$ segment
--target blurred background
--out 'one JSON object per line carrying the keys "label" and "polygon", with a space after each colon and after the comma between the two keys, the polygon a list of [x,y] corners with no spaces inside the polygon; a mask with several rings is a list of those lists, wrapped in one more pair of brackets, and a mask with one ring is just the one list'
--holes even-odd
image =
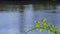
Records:
{"label": "blurred background", "polygon": [[[15,1],[17,2],[7,2],[9,1],[0,2],[0,34],[24,34],[24,30],[25,31],[27,32],[30,28],[30,25],[34,24],[35,21],[38,21],[42,18],[47,18],[47,22],[50,23],[51,23],[59,27],[60,27],[60,6],[59,2],[58,2],[55,0],[51,1],[46,1],[42,2],[44,1],[37,2],[33,1],[35,2],[31,1],[29,2],[30,1],[26,2],[22,1],[21,2]],[[32,32],[33,31],[31,31],[25,34],[48,34],[47,30],[42,32],[38,31],[40,30],[36,30]]]}

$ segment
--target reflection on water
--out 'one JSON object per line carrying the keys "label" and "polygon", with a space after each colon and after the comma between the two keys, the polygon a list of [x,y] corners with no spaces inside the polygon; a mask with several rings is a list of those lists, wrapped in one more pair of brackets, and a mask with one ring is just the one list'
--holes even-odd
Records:
{"label": "reflection on water", "polygon": [[[0,34],[24,34],[23,31],[20,31],[25,29],[25,31],[27,31],[31,28],[28,26],[34,23],[34,21],[38,21],[42,18],[46,18],[45,17],[47,18],[47,22],[49,23],[53,23],[53,24],[58,26],[59,27],[60,27],[59,23],[60,25],[59,21],[60,23],[60,13],[57,12],[60,12],[56,10],[54,13],[52,10],[47,10],[49,11],[45,10],[39,10],[35,11],[33,10],[33,6],[31,5],[24,5],[25,8],[23,12],[17,12],[19,11],[11,12],[0,12]],[[38,34],[36,33],[41,34],[48,34],[47,31],[45,31],[41,33],[39,31],[35,31],[33,32],[29,32],[26,34]]]}

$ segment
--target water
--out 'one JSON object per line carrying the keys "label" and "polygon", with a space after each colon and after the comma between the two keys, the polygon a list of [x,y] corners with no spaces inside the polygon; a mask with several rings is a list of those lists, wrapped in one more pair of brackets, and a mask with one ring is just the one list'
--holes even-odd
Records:
{"label": "water", "polygon": [[[40,10],[34,11],[33,8],[32,4],[29,5],[24,5],[24,9],[25,8],[23,12],[20,12],[16,10],[15,12],[15,9],[13,13],[13,11],[9,12],[3,11],[5,12],[0,12],[0,34],[24,34],[24,32],[22,30],[28,31],[30,29],[30,25],[35,23],[34,22],[34,21],[38,21],[42,18],[47,18],[47,22],[50,23],[51,23],[59,27],[60,27],[59,23],[60,25],[59,21],[60,23],[60,14],[58,10],[55,10],[53,13],[53,10]],[[42,32],[38,31],[40,30],[36,30],[32,32],[33,31],[31,31],[26,34],[48,34],[47,30],[46,30]]]}

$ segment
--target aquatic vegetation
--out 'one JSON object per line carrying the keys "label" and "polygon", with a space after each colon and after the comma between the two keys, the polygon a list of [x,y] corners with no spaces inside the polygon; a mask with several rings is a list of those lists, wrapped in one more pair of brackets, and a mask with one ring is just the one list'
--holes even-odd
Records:
{"label": "aquatic vegetation", "polygon": [[[42,18],[40,23],[40,21],[35,22],[31,27],[32,27],[31,30],[30,30],[26,32],[25,33],[25,34],[29,32],[30,31],[34,30],[38,30],[39,28],[40,32],[43,32],[45,30],[49,31],[48,32],[48,34],[52,33],[53,34],[60,34],[60,29],[56,26],[53,24],[48,24],[46,19],[44,18]],[[42,25],[41,23],[42,21]]]}

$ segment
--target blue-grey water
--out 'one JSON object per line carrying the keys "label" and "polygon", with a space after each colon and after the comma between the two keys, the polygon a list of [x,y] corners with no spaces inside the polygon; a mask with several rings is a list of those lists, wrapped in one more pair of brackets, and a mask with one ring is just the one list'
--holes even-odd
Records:
{"label": "blue-grey water", "polygon": [[0,15],[0,34],[20,34],[19,27],[20,26],[19,23],[19,13],[17,12],[1,12]]}
{"label": "blue-grey water", "polygon": [[[60,27],[60,15],[59,11],[55,10],[55,13],[54,14],[52,9],[51,11],[49,10],[40,10],[34,11],[32,5],[27,5],[23,6],[25,7],[24,11],[22,13],[18,11],[20,10],[17,11],[15,11],[13,12],[14,11],[9,12],[3,11],[5,12],[0,12],[0,34],[24,34],[24,32],[22,31],[21,33],[21,30],[29,31],[28,30],[30,29],[30,25],[34,23],[34,21],[38,21],[42,18],[47,18],[47,22],[50,23],[51,23],[59,27]],[[29,34],[48,34],[47,30],[42,32],[38,31],[40,30],[34,30],[36,31],[31,32],[33,31],[26,33]]]}

